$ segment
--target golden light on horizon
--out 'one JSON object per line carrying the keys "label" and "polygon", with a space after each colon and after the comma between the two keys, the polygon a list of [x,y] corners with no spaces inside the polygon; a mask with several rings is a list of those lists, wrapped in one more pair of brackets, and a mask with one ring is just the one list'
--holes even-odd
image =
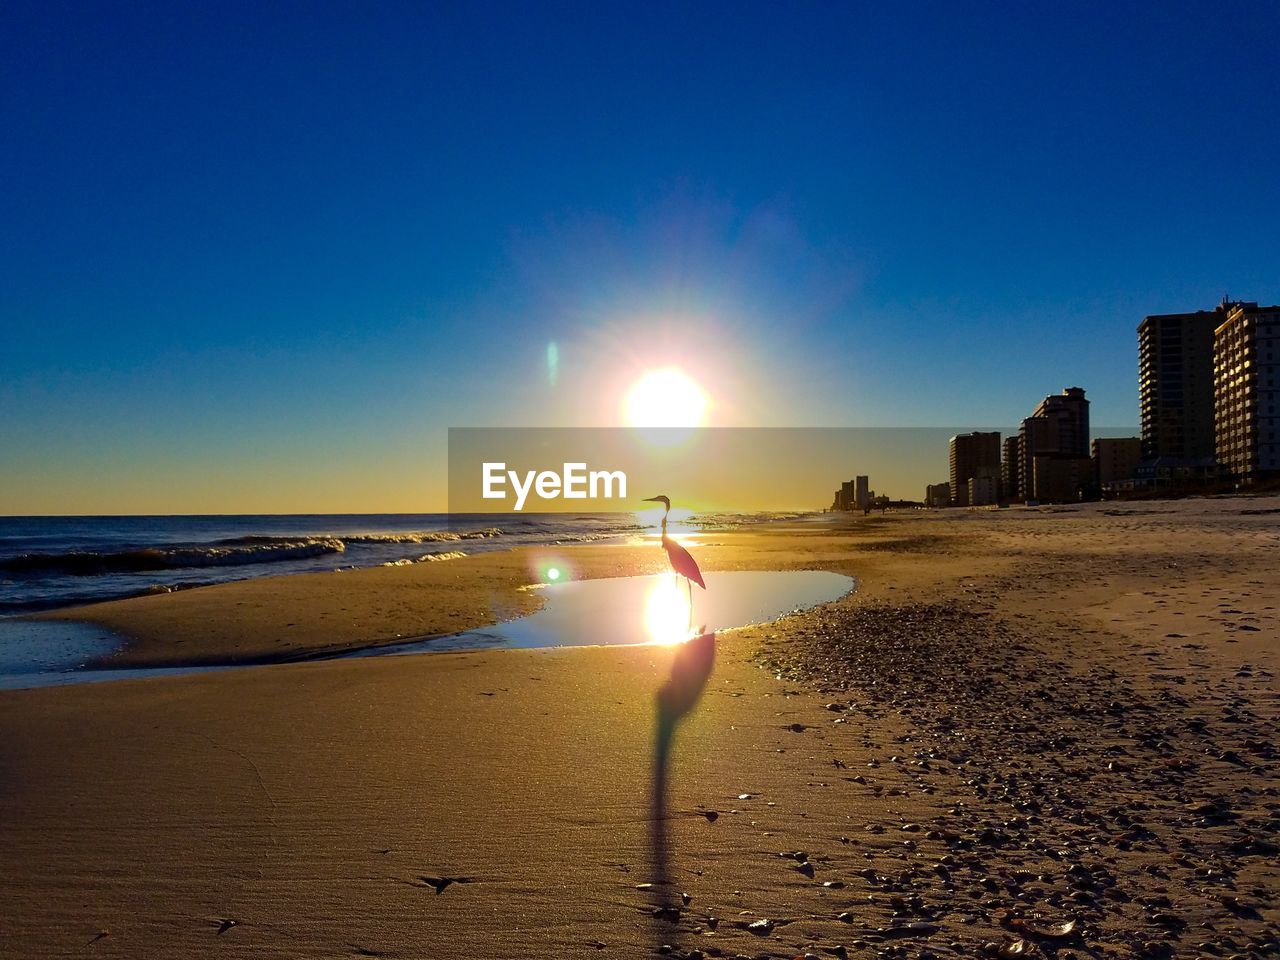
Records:
{"label": "golden light on horizon", "polygon": [[[661,522],[665,509],[660,505],[656,507],[638,510],[632,512],[636,522],[649,531],[655,534],[659,531]],[[668,518],[670,524],[674,526],[687,520],[695,515],[695,511],[685,508],[673,507]],[[682,535],[680,538],[681,542],[687,545],[691,542],[687,537]]]}
{"label": "golden light on horizon", "polygon": [[647,592],[644,603],[644,624],[650,643],[668,645],[685,642],[691,637],[689,595],[684,583],[674,574],[666,574],[654,579]]}
{"label": "golden light on horizon", "polygon": [[703,424],[709,404],[709,397],[698,382],[677,367],[668,367],[645,372],[631,387],[625,398],[624,411],[627,425],[639,428],[696,428]]}

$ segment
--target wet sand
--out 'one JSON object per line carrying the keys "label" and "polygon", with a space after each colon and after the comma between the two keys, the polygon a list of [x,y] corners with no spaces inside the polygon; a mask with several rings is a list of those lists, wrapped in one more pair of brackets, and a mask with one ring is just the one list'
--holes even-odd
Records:
{"label": "wet sand", "polygon": [[[1253,956],[1276,950],[1280,792],[1276,692],[1280,511],[1274,498],[851,518],[825,528],[708,535],[695,551],[706,569],[829,569],[858,577],[859,592],[823,608],[717,638],[713,664],[672,666],[681,647],[506,651],[285,664],[185,677],[0,693],[0,903],[0,956],[514,957],[689,955],[756,957],[982,955],[1018,944],[1048,956]],[[412,567],[266,580],[98,606],[89,616],[136,639],[118,661],[137,664],[297,659],[408,635],[454,632],[538,602],[525,590],[531,557],[513,552]],[[655,572],[663,559],[653,546],[556,549],[588,577]],[[655,847],[653,786],[659,690],[689,710],[673,734],[661,842]]]}
{"label": "wet sand", "polygon": [[[456,634],[537,610],[542,598],[527,585],[537,582],[537,567],[553,562],[577,579],[658,574],[668,569],[666,558],[655,542],[637,546],[599,545],[517,549],[440,562],[259,579],[93,605],[41,615],[41,619],[87,619],[129,637],[128,647],[103,661],[107,666],[134,667],[288,662],[330,656],[359,649],[403,643],[408,639]],[[692,542],[704,570],[826,569],[847,572],[857,552],[854,545],[821,532],[784,538],[761,533],[727,533],[696,537]]]}

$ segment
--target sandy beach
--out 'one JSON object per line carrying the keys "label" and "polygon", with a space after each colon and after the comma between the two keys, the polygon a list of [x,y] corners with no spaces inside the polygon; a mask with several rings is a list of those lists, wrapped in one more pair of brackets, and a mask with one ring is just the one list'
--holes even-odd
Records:
{"label": "sandy beach", "polygon": [[[333,652],[455,632],[535,610],[528,549],[412,566],[256,580],[62,611],[132,638],[113,665],[264,664],[195,675],[0,693],[0,957],[260,957],[899,956],[1214,957],[1275,955],[1280,918],[1277,627],[1280,622],[1280,499],[1226,499],[879,515],[703,535],[695,547],[704,570],[831,569],[858,578],[855,594],[779,621],[718,635],[707,685],[675,729],[664,807],[653,794],[658,692],[687,665],[684,646],[466,652],[332,661]],[[555,548],[582,578],[657,572],[666,560],[653,544]]]}

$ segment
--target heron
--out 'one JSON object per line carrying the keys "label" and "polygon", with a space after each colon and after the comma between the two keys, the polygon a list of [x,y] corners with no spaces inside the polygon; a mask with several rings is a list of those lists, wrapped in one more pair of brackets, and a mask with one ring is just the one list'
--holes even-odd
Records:
{"label": "heron", "polygon": [[650,498],[645,498],[645,502],[655,502],[662,503],[665,509],[661,524],[661,546],[666,551],[672,571],[686,580],[689,597],[690,622],[692,626],[692,584],[696,583],[705,590],[706,586],[697,563],[689,552],[680,544],[667,535],[667,521],[671,506],[670,500],[665,494]]}

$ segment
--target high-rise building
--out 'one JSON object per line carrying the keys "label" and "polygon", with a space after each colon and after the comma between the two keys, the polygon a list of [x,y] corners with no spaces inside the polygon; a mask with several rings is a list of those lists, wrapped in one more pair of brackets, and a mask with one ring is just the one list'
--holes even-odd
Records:
{"label": "high-rise building", "polygon": [[947,507],[950,502],[950,485],[947,481],[942,483],[927,485],[926,489],[925,506],[932,508],[938,508]]}
{"label": "high-rise building", "polygon": [[1022,461],[1019,435],[1012,435],[1005,438],[1003,442],[1003,455],[1001,463],[1001,496],[1006,502],[1020,497],[1020,482]]}
{"label": "high-rise building", "polygon": [[843,481],[840,488],[836,494],[836,501],[833,509],[845,511],[852,510],[854,503],[854,481]]}
{"label": "high-rise building", "polygon": [[1167,466],[1186,468],[1202,466],[1215,455],[1214,396],[1214,330],[1225,322],[1230,303],[1225,299],[1214,311],[1146,316],[1138,326],[1139,354],[1139,380],[1142,456],[1144,461],[1164,460]]}
{"label": "high-rise building", "polygon": [[1031,467],[1031,486],[1034,500],[1042,502],[1076,502],[1091,490],[1093,479],[1093,462],[1089,456],[1081,457],[1057,453],[1044,453],[1033,456]]}
{"label": "high-rise building", "polygon": [[950,443],[950,487],[953,504],[957,506],[969,506],[969,490],[968,481],[975,477],[999,478],[1001,470],[1000,457],[1001,449],[999,432],[975,432],[951,437]]}
{"label": "high-rise building", "polygon": [[869,479],[867,475],[856,476],[855,496],[854,499],[857,509],[865,511],[869,509],[871,501],[871,493],[869,489]]}
{"label": "high-rise building", "polygon": [[1215,331],[1214,366],[1216,421],[1216,456],[1225,471],[1239,482],[1249,484],[1280,473],[1280,370],[1280,306],[1260,307],[1255,303],[1239,302],[1228,304],[1224,301],[1226,317]]}
{"label": "high-rise building", "polygon": [[1037,452],[1054,452],[1080,457],[1089,456],[1089,402],[1085,396],[1085,389],[1078,387],[1068,387],[1060,393],[1047,396],[1037,406],[1031,416],[1045,420],[1049,429],[1041,435],[1048,447]]}
{"label": "high-rise building", "polygon": [[1036,463],[1038,458],[1049,457],[1078,460],[1089,458],[1089,402],[1082,387],[1068,387],[1059,394],[1046,396],[1037,406],[1031,416],[1021,422],[1019,438],[1020,467],[1019,474],[1019,494],[1025,500],[1041,500],[1060,499],[1059,494],[1063,487],[1059,477],[1071,475],[1051,471],[1043,464],[1039,473],[1045,480],[1038,490],[1036,479]]}
{"label": "high-rise building", "polygon": [[1131,480],[1136,476],[1137,468],[1141,458],[1142,440],[1138,437],[1126,438],[1096,438],[1091,441],[1091,457],[1093,462],[1095,486],[1099,491],[1103,490],[1105,484]]}
{"label": "high-rise building", "polygon": [[997,504],[998,481],[994,476],[972,476],[968,482],[968,506],[988,506]]}

